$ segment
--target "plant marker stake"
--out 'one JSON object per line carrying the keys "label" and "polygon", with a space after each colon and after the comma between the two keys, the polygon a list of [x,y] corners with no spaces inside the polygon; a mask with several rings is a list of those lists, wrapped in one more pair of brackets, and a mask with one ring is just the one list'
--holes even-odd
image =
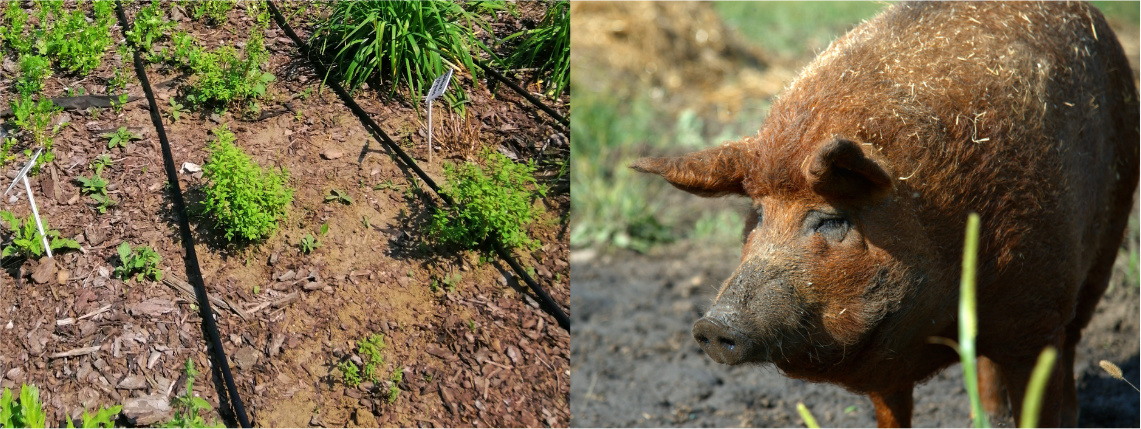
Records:
{"label": "plant marker stake", "polygon": [[426,102],[428,109],[428,133],[429,153],[428,162],[431,163],[433,154],[432,145],[432,101],[442,95],[450,82],[451,77],[453,73],[453,69],[449,68],[445,74],[435,79],[426,98]]}
{"label": "plant marker stake", "polygon": [[23,179],[25,187],[34,218],[41,236],[47,256],[51,259],[53,258],[50,247],[46,238],[46,234],[42,226],[42,223],[34,199],[33,194],[27,174],[34,165],[38,157],[42,151],[40,147],[33,155],[25,167],[22,168],[12,183],[3,194],[7,195],[16,184],[18,182]]}

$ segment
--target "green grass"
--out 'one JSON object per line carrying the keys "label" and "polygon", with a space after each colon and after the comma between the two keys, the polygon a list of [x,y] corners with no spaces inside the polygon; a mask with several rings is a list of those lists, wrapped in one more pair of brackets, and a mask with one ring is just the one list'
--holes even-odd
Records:
{"label": "green grass", "polygon": [[570,25],[569,2],[565,0],[550,4],[538,28],[522,31],[504,38],[503,43],[515,38],[523,38],[523,42],[504,61],[508,68],[523,68],[530,67],[538,69],[537,75],[546,77],[544,93],[548,96],[556,96],[569,88],[570,70]]}
{"label": "green grass", "polygon": [[733,28],[750,41],[762,47],[771,55],[784,60],[799,59],[810,59],[825,48],[834,39],[845,33],[863,20],[871,17],[886,7],[886,2],[793,2],[779,1],[758,3],[750,2],[715,2],[714,8],[729,27]]}
{"label": "green grass", "polygon": [[[317,23],[310,43],[333,64],[326,79],[333,79],[355,90],[375,77],[391,84],[389,96],[395,93],[398,87],[407,87],[411,99],[421,100],[434,79],[444,73],[448,67],[464,69],[472,73],[476,72],[471,53],[473,49],[488,50],[474,36],[472,27],[483,24],[477,15],[464,9],[460,4],[446,1],[380,2],[337,1],[333,3],[328,18]],[[466,98],[461,86],[453,84],[445,97],[458,110],[457,102]]]}

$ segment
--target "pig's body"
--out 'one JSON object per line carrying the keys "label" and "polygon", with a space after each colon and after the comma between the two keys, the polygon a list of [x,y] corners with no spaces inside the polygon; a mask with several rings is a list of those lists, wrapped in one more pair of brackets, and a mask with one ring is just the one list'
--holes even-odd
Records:
{"label": "pig's body", "polygon": [[872,396],[880,426],[910,424],[912,386],[958,360],[951,348],[930,343],[929,337],[957,338],[958,288],[965,220],[970,211],[982,215],[978,283],[980,381],[989,412],[1002,413],[1005,386],[1016,416],[1034,359],[1050,344],[1062,351],[1043,406],[1042,425],[1076,425],[1077,407],[1072,369],[1075,347],[1106,286],[1128,217],[1138,178],[1139,146],[1137,93],[1125,55],[1100,13],[1087,4],[926,3],[897,5],[838,40],[808,66],[777,101],[758,136],[678,158],[640,159],[633,168],[660,174],[679,188],[702,195],[742,194],[751,198],[757,211],[746,240],[741,267],[725,282],[711,311],[694,326],[694,334],[710,356],[722,363],[773,362],[792,377],[833,382]]}

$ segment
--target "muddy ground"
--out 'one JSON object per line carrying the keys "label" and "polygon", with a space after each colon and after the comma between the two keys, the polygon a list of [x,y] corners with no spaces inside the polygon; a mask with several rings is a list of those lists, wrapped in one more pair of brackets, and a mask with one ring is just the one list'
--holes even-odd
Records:
{"label": "muddy ground", "polygon": [[[572,251],[572,332],[571,425],[577,427],[784,427],[804,425],[795,408],[798,401],[806,404],[822,426],[863,427],[876,426],[871,400],[834,385],[810,383],[785,377],[773,366],[728,367],[706,357],[691,335],[691,326],[708,307],[721,281],[730,275],[740,258],[739,246],[713,247],[681,244],[644,255],[628,252],[601,254],[592,250]],[[1138,320],[1139,296],[1137,287],[1115,287],[1104,297],[1078,348],[1075,371],[1081,408],[1081,427],[1138,427],[1139,402],[1137,392],[1123,382],[1111,378],[1097,366],[1102,358],[1119,365],[1130,382],[1138,384]],[[918,427],[970,427],[968,399],[962,383],[961,367],[955,364],[916,388],[913,424]]]}

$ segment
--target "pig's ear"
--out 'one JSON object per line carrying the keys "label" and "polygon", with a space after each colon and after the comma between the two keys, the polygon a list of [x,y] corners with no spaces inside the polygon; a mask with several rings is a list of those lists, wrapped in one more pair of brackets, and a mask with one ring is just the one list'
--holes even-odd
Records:
{"label": "pig's ear", "polygon": [[837,138],[820,147],[807,164],[805,174],[814,191],[826,197],[844,200],[862,200],[884,196],[892,187],[891,178],[881,166],[867,156],[857,143],[841,138]]}
{"label": "pig's ear", "polygon": [[677,157],[661,158],[642,158],[635,161],[630,167],[640,172],[659,174],[677,188],[698,195],[708,197],[729,194],[745,194],[742,182],[746,174],[745,159],[746,154],[741,143],[729,143],[719,147],[692,153]]}

